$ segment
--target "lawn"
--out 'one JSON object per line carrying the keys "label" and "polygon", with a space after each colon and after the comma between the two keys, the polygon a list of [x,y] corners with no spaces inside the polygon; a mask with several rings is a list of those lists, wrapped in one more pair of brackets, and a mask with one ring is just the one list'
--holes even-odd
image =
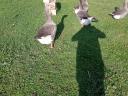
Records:
{"label": "lawn", "polygon": [[89,27],[82,28],[78,20],[73,12],[73,8],[76,3],[77,5],[77,0],[58,0],[59,4],[61,5],[60,10],[58,10],[57,16],[52,17],[56,23],[58,28],[57,32],[57,36],[55,44],[55,48],[51,49],[47,46],[42,45],[34,39],[38,29],[40,28],[45,21],[44,14],[44,9],[43,5],[42,0],[0,0],[0,96],[31,96],[32,94],[36,94],[39,96],[105,96],[128,96],[128,16],[121,20],[114,20],[107,14],[112,12],[114,7],[122,5],[122,0],[89,0],[89,14],[98,18],[98,22],[94,23]]}

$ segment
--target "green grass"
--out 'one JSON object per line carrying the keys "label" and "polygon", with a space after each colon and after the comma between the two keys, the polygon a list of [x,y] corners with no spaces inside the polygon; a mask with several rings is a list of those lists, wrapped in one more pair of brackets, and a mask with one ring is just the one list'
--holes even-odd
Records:
{"label": "green grass", "polygon": [[[113,11],[114,6],[120,6],[123,2],[116,0],[89,0],[89,13],[94,16],[98,18],[99,22],[93,23],[91,27],[81,28],[78,20],[73,12],[73,8],[77,1],[73,0],[58,0],[61,4],[61,8],[58,12],[57,16],[53,17],[54,21],[58,24],[59,27],[57,32],[58,34],[54,49],[50,49],[46,46],[39,44],[34,38],[38,29],[45,21],[43,11],[43,5],[42,0],[0,0],[0,96],[30,96],[34,93],[36,93],[40,96],[103,96],[104,94],[107,96],[128,96],[128,32],[128,17],[121,20],[114,20],[107,14]],[[61,18],[65,15],[69,15],[63,19]]]}

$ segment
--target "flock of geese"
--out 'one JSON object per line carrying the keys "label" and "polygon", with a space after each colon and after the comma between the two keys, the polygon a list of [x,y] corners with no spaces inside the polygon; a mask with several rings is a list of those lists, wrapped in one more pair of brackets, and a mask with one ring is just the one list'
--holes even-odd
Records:
{"label": "flock of geese", "polygon": [[[45,11],[46,21],[42,27],[43,28],[40,28],[36,36],[35,37],[41,44],[45,44],[50,45],[50,48],[53,48],[54,47],[54,43],[57,29],[56,23],[52,20],[52,15],[56,15],[56,8],[54,7],[56,7],[55,3],[56,5],[56,0],[43,0],[45,6],[44,10],[45,8]],[[77,18],[78,18],[80,23],[82,26],[86,26],[91,24],[91,22],[96,22],[97,20],[94,16],[90,16],[88,13],[88,1],[86,0],[79,0],[79,4],[78,5],[74,7],[74,13],[75,13]],[[125,17],[128,13],[128,0],[125,0],[123,6],[119,8],[117,7],[115,7],[115,9],[112,13],[108,14],[110,15],[115,19],[121,19]]]}

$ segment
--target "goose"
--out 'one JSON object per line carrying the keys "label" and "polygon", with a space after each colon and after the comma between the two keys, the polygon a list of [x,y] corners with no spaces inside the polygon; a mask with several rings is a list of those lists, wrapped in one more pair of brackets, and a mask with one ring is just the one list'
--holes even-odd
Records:
{"label": "goose", "polygon": [[34,37],[42,44],[43,44],[49,45],[50,43],[50,48],[53,48],[54,46],[54,41],[56,33],[57,28],[56,25],[52,19],[51,14],[50,12],[49,14],[48,8],[45,7],[45,11],[46,19],[47,19],[45,23],[42,27],[42,28],[39,29],[37,35]]}
{"label": "goose", "polygon": [[115,7],[115,11],[109,14],[110,15],[115,19],[121,19],[125,17],[127,14],[128,16],[128,0],[125,0],[123,6],[121,8]]}
{"label": "goose", "polygon": [[89,16],[88,13],[88,4],[87,0],[79,0],[80,4],[75,7],[74,8],[75,13],[78,18],[79,19],[81,24],[85,26],[88,25],[90,25],[92,21],[96,21],[96,18],[92,16]]}

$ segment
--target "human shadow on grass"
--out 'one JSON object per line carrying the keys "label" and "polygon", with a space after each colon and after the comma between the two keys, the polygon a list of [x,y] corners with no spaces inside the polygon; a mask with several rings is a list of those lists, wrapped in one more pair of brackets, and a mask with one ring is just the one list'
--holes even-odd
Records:
{"label": "human shadow on grass", "polygon": [[101,51],[100,46],[98,39],[100,38],[104,38],[106,37],[105,34],[93,26],[87,26],[89,27],[84,27],[72,37],[72,41],[78,41],[77,51],[76,62],[76,77],[79,87],[79,96],[105,96],[104,83],[104,63],[102,59]]}
{"label": "human shadow on grass", "polygon": [[64,29],[64,19],[69,15],[64,15],[61,19],[60,23],[57,25],[57,29],[55,39],[56,40],[59,38]]}

